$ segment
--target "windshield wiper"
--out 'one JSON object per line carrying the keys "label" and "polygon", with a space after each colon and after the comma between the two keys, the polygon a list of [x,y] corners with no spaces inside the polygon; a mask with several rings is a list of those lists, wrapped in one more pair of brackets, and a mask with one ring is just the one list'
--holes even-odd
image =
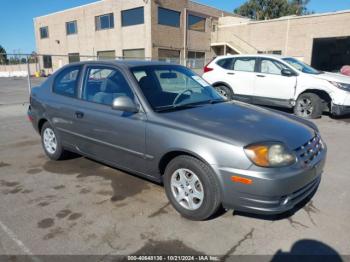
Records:
{"label": "windshield wiper", "polygon": [[211,104],[221,103],[228,102],[228,100],[222,99],[214,99],[206,101]]}
{"label": "windshield wiper", "polygon": [[218,103],[227,102],[226,100],[220,99],[211,99],[213,100],[208,100],[196,102],[184,104],[180,104],[170,105],[158,107],[154,110],[157,112],[161,112],[178,110],[192,108],[194,108],[204,104],[214,104]]}
{"label": "windshield wiper", "polygon": [[163,106],[155,108],[156,113],[157,112],[161,112],[172,111],[185,109],[192,108],[196,107],[198,105],[190,104],[176,104],[178,105],[173,105]]}

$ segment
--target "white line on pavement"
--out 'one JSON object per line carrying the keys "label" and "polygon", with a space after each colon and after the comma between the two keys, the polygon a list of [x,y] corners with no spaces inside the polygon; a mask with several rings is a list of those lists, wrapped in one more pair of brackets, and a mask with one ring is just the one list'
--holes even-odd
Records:
{"label": "white line on pavement", "polygon": [[36,262],[40,262],[40,260],[38,258],[34,257],[33,253],[31,252],[29,248],[26,247],[24,243],[20,240],[18,238],[14,232],[10,230],[7,226],[2,223],[2,221],[0,221],[0,226],[3,231],[10,237],[12,241],[14,241],[17,245],[26,255],[31,256],[31,259]]}

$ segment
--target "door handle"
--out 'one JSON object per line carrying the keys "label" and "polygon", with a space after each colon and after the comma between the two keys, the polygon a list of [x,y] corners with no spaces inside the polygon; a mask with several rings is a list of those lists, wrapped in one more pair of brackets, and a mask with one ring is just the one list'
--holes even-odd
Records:
{"label": "door handle", "polygon": [[258,77],[260,77],[263,78],[267,76],[263,75],[256,75]]}
{"label": "door handle", "polygon": [[236,73],[230,72],[226,73],[229,75],[234,75]]}
{"label": "door handle", "polygon": [[82,112],[79,111],[75,112],[75,117],[79,119],[80,119],[84,117],[84,113]]}

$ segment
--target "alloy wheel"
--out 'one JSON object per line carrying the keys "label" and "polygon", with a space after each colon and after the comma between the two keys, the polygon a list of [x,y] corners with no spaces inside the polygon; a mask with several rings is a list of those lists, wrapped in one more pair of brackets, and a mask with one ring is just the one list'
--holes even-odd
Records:
{"label": "alloy wheel", "polygon": [[228,99],[228,93],[223,88],[217,87],[216,90],[222,98],[227,99]]}
{"label": "alloy wheel", "polygon": [[308,98],[302,98],[297,104],[297,111],[300,116],[304,117],[308,117],[313,113],[314,107],[311,100]]}

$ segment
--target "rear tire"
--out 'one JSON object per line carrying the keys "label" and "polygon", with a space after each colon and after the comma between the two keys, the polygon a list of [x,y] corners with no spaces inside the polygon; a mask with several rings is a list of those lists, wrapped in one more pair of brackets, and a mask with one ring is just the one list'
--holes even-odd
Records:
{"label": "rear tire", "polygon": [[49,122],[45,122],[41,130],[41,140],[43,148],[45,153],[51,160],[56,160],[54,161],[65,159],[68,154],[68,152],[63,149],[61,140],[59,136],[55,130],[50,124]]}
{"label": "rear tire", "polygon": [[167,197],[175,209],[185,218],[198,221],[207,219],[216,213],[221,203],[221,195],[220,186],[215,174],[209,166],[201,161],[191,156],[182,155],[175,158],[167,165],[164,176],[164,185]]}
{"label": "rear tire", "polygon": [[221,97],[222,97],[227,100],[232,100],[233,98],[233,91],[228,87],[224,85],[219,85],[214,87]]}
{"label": "rear tire", "polygon": [[294,112],[297,116],[309,119],[314,119],[319,118],[322,116],[323,108],[323,104],[322,100],[318,95],[311,93],[304,93],[299,96],[294,107]]}

